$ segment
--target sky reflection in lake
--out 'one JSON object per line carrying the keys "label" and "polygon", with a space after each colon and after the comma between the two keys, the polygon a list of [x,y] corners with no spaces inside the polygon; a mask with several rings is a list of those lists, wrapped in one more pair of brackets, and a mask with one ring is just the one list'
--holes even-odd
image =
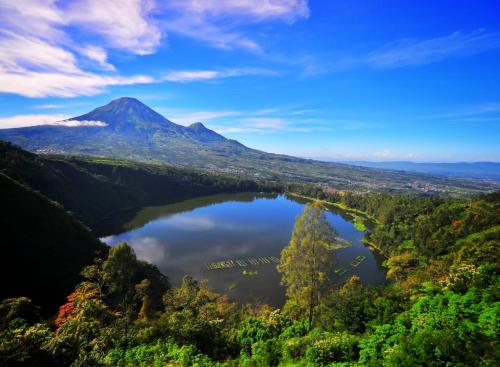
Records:
{"label": "sky reflection in lake", "polygon": [[[253,258],[274,256],[279,257],[281,250],[289,241],[296,217],[302,212],[305,203],[281,196],[246,194],[232,194],[199,198],[160,207],[147,207],[137,212],[134,218],[123,226],[125,232],[101,238],[111,246],[126,241],[133,247],[138,257],[157,265],[161,271],[169,277],[174,285],[178,285],[183,276],[188,274],[198,279],[208,279],[210,287],[218,292],[226,293],[240,302],[259,301],[266,302],[276,306],[282,305],[284,298],[284,289],[280,284],[280,276],[277,272],[275,264],[249,265],[248,269],[258,270],[258,276],[246,276],[241,274],[242,268],[215,270],[207,270],[204,264],[224,260],[247,260]],[[343,277],[336,277],[335,281],[339,282],[353,274],[359,275],[365,284],[375,285],[384,282],[385,272],[380,265],[381,259],[361,242],[363,233],[355,229],[346,214],[338,212],[328,212],[327,217],[341,237],[353,243],[351,247],[336,251],[336,267],[342,267],[349,270]],[[363,255],[368,258],[356,269],[348,264],[358,255]]]}

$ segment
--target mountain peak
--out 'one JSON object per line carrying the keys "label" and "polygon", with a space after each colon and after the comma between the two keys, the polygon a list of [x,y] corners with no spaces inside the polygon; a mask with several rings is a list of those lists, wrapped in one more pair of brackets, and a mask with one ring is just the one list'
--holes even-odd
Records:
{"label": "mountain peak", "polygon": [[132,97],[121,97],[117,98],[108,103],[108,105],[130,105],[143,106],[149,108],[143,103],[137,99]]}
{"label": "mountain peak", "polygon": [[137,99],[130,97],[122,97],[114,100],[103,106],[99,107],[84,115],[73,118],[73,120],[79,120],[100,121],[104,122],[114,130],[133,129],[154,129],[165,128],[178,129],[179,127]]}
{"label": "mountain peak", "polygon": [[226,138],[212,130],[204,126],[203,123],[199,122],[195,122],[187,127],[189,129],[193,132],[198,140],[206,142],[210,142],[221,141],[226,140]]}
{"label": "mountain peak", "polygon": [[210,130],[203,125],[204,124],[200,122],[196,122],[189,125],[188,128],[195,130]]}

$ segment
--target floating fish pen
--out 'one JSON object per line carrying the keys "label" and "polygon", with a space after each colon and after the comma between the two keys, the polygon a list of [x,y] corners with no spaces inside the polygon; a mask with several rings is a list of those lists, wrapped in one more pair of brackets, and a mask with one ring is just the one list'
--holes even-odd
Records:
{"label": "floating fish pen", "polygon": [[353,244],[352,243],[340,237],[335,237],[332,245],[331,246],[333,250],[337,250],[349,247]]}
{"label": "floating fish pen", "polygon": [[254,276],[258,275],[258,270],[250,270],[244,269],[242,272],[243,275],[250,276]]}
{"label": "floating fish pen", "polygon": [[228,269],[239,267],[247,267],[249,264],[255,266],[273,264],[278,264],[280,259],[274,256],[270,257],[264,257],[254,258],[243,260],[244,259],[232,260],[226,260],[208,263],[204,263],[207,270],[211,270]]}
{"label": "floating fish pen", "polygon": [[256,259],[248,259],[248,260],[252,266],[253,265],[256,266],[256,265],[260,265],[259,261]]}
{"label": "floating fish pen", "polygon": [[340,276],[344,275],[347,271],[347,269],[340,268],[338,269],[337,269],[333,272],[337,275]]}
{"label": "floating fish pen", "polygon": [[236,260],[237,265],[241,267],[245,267],[248,266],[246,262],[243,260]]}
{"label": "floating fish pen", "polygon": [[205,267],[209,270],[224,269],[228,269],[236,267],[236,263],[232,260],[228,260],[226,261],[221,261],[209,263],[205,263]]}
{"label": "floating fish pen", "polygon": [[345,274],[348,270],[343,268],[338,268],[340,269],[337,269],[334,271],[336,275],[341,276]]}
{"label": "floating fish pen", "polygon": [[366,258],[366,256],[359,255],[349,264],[354,267],[358,267]]}

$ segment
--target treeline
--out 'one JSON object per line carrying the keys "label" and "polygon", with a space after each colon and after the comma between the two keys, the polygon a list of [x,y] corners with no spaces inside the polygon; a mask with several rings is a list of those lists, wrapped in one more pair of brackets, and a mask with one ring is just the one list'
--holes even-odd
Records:
{"label": "treeline", "polygon": [[[168,284],[152,266],[146,272],[128,245],[123,244],[111,250],[107,258],[83,269],[84,281],[75,288],[53,319],[43,320],[37,317],[35,307],[26,299],[5,300],[0,307],[0,360],[4,365],[73,366],[364,366],[497,366],[500,361],[498,344],[500,307],[499,258],[500,195],[496,193],[468,200],[379,195],[357,195],[321,196],[327,199],[365,211],[379,223],[367,237],[387,255],[390,283],[380,288],[364,288],[358,277],[352,277],[339,288],[328,282],[315,303],[313,325],[309,324],[310,317],[291,304],[281,310],[262,305],[236,305],[225,296],[211,292],[207,284],[185,276],[181,287],[168,289]],[[301,224],[295,238],[307,239],[310,226]],[[308,258],[294,255],[294,261]]]}
{"label": "treeline", "polygon": [[[488,264],[500,264],[498,242],[500,238],[500,192],[480,195],[471,199],[454,199],[436,196],[393,195],[383,193],[359,194],[348,192],[327,193],[318,186],[288,186],[287,191],[306,196],[317,198],[365,213],[368,217],[375,220],[377,225],[365,235],[365,240],[389,258],[388,265],[398,262],[402,268],[408,267],[407,272],[413,272],[419,267],[424,267],[427,271],[430,264],[437,268],[439,262],[445,271],[450,265],[466,261],[477,266]],[[408,261],[404,266],[396,259]],[[391,261],[392,256],[398,257]]]}
{"label": "treeline", "polygon": [[279,184],[261,180],[254,180],[219,174],[212,174],[203,171],[166,166],[150,165],[127,161],[95,158],[55,157],[41,156],[27,152],[12,144],[0,141],[0,171],[17,181],[26,185],[59,203],[74,214],[87,225],[93,228],[104,218],[122,210],[150,205],[162,205],[197,196],[220,193],[243,192],[281,192],[283,187]]}

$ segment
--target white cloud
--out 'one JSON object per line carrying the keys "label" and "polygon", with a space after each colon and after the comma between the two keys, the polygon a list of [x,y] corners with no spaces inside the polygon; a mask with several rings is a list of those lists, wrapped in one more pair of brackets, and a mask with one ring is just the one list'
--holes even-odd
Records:
{"label": "white cloud", "polygon": [[309,132],[313,130],[311,127],[302,127],[293,121],[289,121],[283,118],[277,117],[267,117],[253,116],[255,117],[244,118],[236,120],[230,125],[210,125],[210,127],[221,134],[230,133],[265,133],[288,132]]}
{"label": "white cloud", "polygon": [[[155,82],[153,77],[139,75],[129,76],[109,75],[82,70],[81,61],[76,54],[82,55],[85,59],[90,60],[103,69],[109,71],[115,69],[107,60],[107,54],[104,49],[91,45],[80,46],[64,32],[64,27],[71,25],[71,18],[68,14],[68,9],[58,8],[55,1],[45,0],[38,1],[16,2],[0,0],[0,92],[18,94],[30,97],[44,97],[48,96],[65,97],[71,97],[83,95],[93,95],[103,92],[108,86]],[[85,1],[71,3],[75,6],[84,5]],[[129,5],[122,8],[128,9]]]}
{"label": "white cloud", "polygon": [[219,72],[212,70],[195,70],[191,71],[173,71],[166,74],[163,79],[167,81],[178,82],[187,82],[208,80],[212,79],[219,78]]}
{"label": "white cloud", "polygon": [[66,23],[65,18],[61,11],[57,8],[55,0],[26,0],[20,1],[0,0],[0,20],[3,28],[8,29],[16,33],[35,37],[46,40],[60,41],[66,37],[64,33],[58,27]]}
{"label": "white cloud", "polygon": [[57,104],[40,104],[42,105],[38,105],[34,106],[34,108],[39,109],[60,109],[66,107],[65,105]]}
{"label": "white cloud", "polygon": [[339,52],[330,52],[320,57],[313,55],[304,55],[294,58],[293,64],[301,65],[303,76],[315,76],[327,73],[347,70],[360,67],[367,67],[375,69],[390,69],[431,64],[440,62],[446,59],[470,57],[500,47],[500,32],[488,32],[482,28],[471,32],[457,31],[447,35],[422,40],[410,38],[401,39],[388,43],[377,49],[363,53],[351,53],[347,51]]}
{"label": "white cloud", "polygon": [[[279,20],[289,22],[309,16],[307,0],[262,0],[257,7],[252,1],[244,0],[236,2],[227,0],[213,1],[179,1],[129,0],[125,1],[103,0],[76,0],[69,2],[59,2],[55,0],[26,0],[20,1],[0,0],[0,92],[18,94],[30,97],[70,97],[103,93],[108,86],[168,81],[183,82],[216,79],[249,75],[276,75],[276,72],[257,68],[213,70],[171,71],[162,78],[140,75],[125,76],[105,73],[117,71],[115,66],[110,63],[107,48],[113,48],[137,55],[151,54],[159,48],[162,40],[169,32],[180,34],[206,42],[215,47],[228,48],[240,47],[259,52],[260,47],[255,41],[236,31],[236,27],[243,23]],[[88,42],[94,38],[103,48]]]}
{"label": "white cloud", "polygon": [[374,152],[373,155],[373,157],[378,158],[389,158],[394,156],[394,154],[391,150],[387,149],[385,149],[383,150],[378,152]]}
{"label": "white cloud", "polygon": [[56,72],[40,72],[24,71],[16,73],[12,73],[5,72],[0,67],[0,92],[18,94],[30,97],[42,97],[51,96],[62,97],[89,96],[101,93],[109,86],[151,83],[155,82],[154,78],[147,76],[132,76],[128,77],[116,76],[109,76],[91,73],[82,72],[74,74],[68,74]]}
{"label": "white cloud", "polygon": [[280,73],[272,70],[257,68],[238,68],[236,69],[210,70],[194,70],[172,71],[164,75],[162,79],[167,81],[176,82],[185,82],[204,81],[218,79],[241,76],[262,75],[271,76],[276,75],[280,75]]}
{"label": "white cloud", "polygon": [[226,117],[239,115],[241,113],[234,111],[204,111],[192,112],[186,111],[184,112],[176,110],[170,110],[166,109],[166,114],[170,120],[176,123],[187,126],[195,122],[205,122],[215,120]]}
{"label": "white cloud", "polygon": [[260,0],[257,5],[255,0],[240,0],[236,1],[232,0],[174,0],[167,2],[169,8],[180,12],[205,16],[221,16],[225,17],[229,16],[233,17],[235,16],[246,17],[255,20],[284,19],[290,21],[309,16],[308,0]]}
{"label": "white cloud", "polygon": [[159,47],[162,35],[157,23],[152,16],[155,4],[153,0],[128,0],[124,1],[108,0],[73,0],[64,11],[65,16],[68,22],[81,27],[87,32],[97,34],[103,38],[108,46],[121,49],[125,49],[129,52],[140,55],[152,54]]}
{"label": "white cloud", "polygon": [[108,62],[108,56],[106,50],[100,47],[89,45],[91,46],[81,47],[76,50],[82,55],[86,57],[96,63],[100,67],[105,70],[112,71],[116,71],[116,69],[113,65]]}
{"label": "white cloud", "polygon": [[321,110],[315,109],[302,109],[304,110],[299,110],[293,111],[292,110],[291,115],[304,115],[313,114],[318,112]]}
{"label": "white cloud", "polygon": [[491,116],[496,115],[500,112],[500,102],[489,102],[487,103],[481,103],[475,105],[463,106],[451,111],[429,115],[423,116],[419,118],[424,119],[451,119],[455,121],[466,121],[470,122],[475,121],[491,121],[491,119],[496,120],[499,118]]}
{"label": "white cloud", "polygon": [[29,36],[22,36],[8,31],[2,30],[0,33],[0,71],[13,73],[22,72],[29,69],[34,70],[57,70],[62,73],[75,73],[79,72],[75,57],[71,52],[67,51],[60,47],[48,43],[47,41]]}
{"label": "white cloud", "polygon": [[488,33],[481,29],[468,33],[457,31],[445,36],[424,40],[403,39],[387,45],[381,49],[375,51],[367,56],[366,63],[374,67],[381,68],[394,68],[406,66],[427,64],[437,62],[450,57],[462,57],[471,56],[500,46],[500,34],[494,33]]}
{"label": "white cloud", "polygon": [[17,115],[8,117],[0,118],[0,129],[44,125],[64,126],[71,127],[88,126],[103,127],[108,125],[105,122],[99,121],[86,121],[68,120],[69,116],[65,114],[25,114],[23,115]]}
{"label": "white cloud", "polygon": [[290,123],[282,118],[254,117],[255,118],[247,118],[239,120],[239,121],[244,127],[248,127],[253,128],[260,130],[282,130],[289,127]]}
{"label": "white cloud", "polygon": [[60,121],[69,118],[70,116],[62,114],[25,114],[23,115],[19,115],[1,118],[0,119],[0,128],[13,128],[29,126],[41,125],[45,125],[50,124],[56,121]]}
{"label": "white cloud", "polygon": [[165,28],[170,32],[175,33],[204,42],[208,43],[215,47],[226,49],[240,48],[255,52],[260,52],[261,48],[259,44],[244,34],[235,30],[236,26],[242,23],[247,23],[280,20],[291,23],[300,18],[307,18],[309,14],[308,0],[261,0],[257,3],[253,0],[241,0],[237,1],[227,0],[171,0],[163,3],[162,7],[170,16],[165,24]]}
{"label": "white cloud", "polygon": [[49,124],[52,125],[56,126],[75,127],[83,127],[81,126],[90,127],[103,127],[107,126],[107,123],[101,121],[91,120],[62,120],[64,121],[59,121]]}

